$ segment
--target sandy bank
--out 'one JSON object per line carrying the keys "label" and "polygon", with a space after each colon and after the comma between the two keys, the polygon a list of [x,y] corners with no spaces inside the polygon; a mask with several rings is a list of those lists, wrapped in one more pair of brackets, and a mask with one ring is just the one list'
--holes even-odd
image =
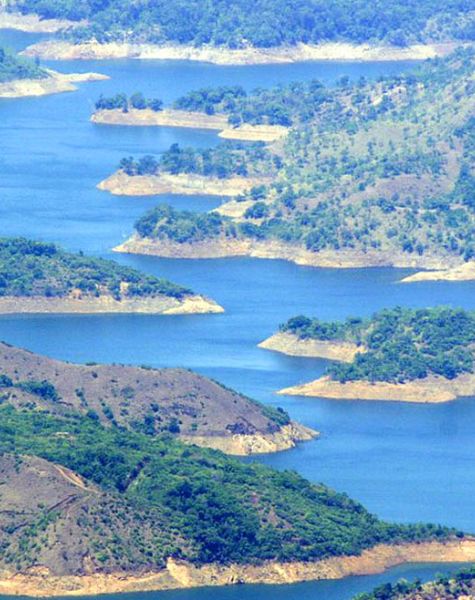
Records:
{"label": "sandy bank", "polygon": [[119,301],[110,296],[103,295],[97,298],[92,296],[55,298],[37,297],[0,297],[0,314],[55,314],[59,313],[90,314],[120,313],[155,314],[173,315],[180,314],[221,313],[225,310],[214,301],[198,295],[187,296],[180,300],[163,295],[150,298],[125,298]]}
{"label": "sandy bank", "polygon": [[11,29],[31,33],[54,33],[66,28],[77,26],[84,23],[75,22],[62,19],[41,19],[38,15],[34,14],[23,15],[22,13],[8,12],[0,8],[0,29]]}
{"label": "sandy bank", "polygon": [[458,397],[475,395],[475,374],[463,374],[453,380],[433,376],[400,384],[381,382],[372,383],[365,381],[358,381],[342,383],[333,380],[326,376],[305,384],[294,386],[280,390],[278,394],[345,400],[363,400],[394,401],[418,403],[442,403],[454,400]]}
{"label": "sandy bank", "polygon": [[294,448],[298,442],[309,441],[317,437],[319,433],[296,422],[292,422],[287,425],[281,427],[279,431],[272,433],[257,433],[252,435],[238,434],[230,436],[179,436],[182,441],[204,447],[216,449],[232,455],[245,456],[253,454],[272,453]]}
{"label": "sandy bank", "polygon": [[368,44],[357,45],[346,43],[324,43],[316,45],[300,44],[291,47],[230,49],[210,46],[199,47],[176,45],[164,45],[121,43],[100,44],[94,41],[80,44],[75,44],[65,41],[55,40],[37,43],[27,48],[24,53],[29,56],[38,56],[48,60],[103,59],[132,58],[141,59],[183,60],[208,62],[220,65],[240,65],[288,63],[307,61],[382,61],[423,60],[448,53],[455,47],[455,43],[445,44],[419,44],[403,48],[394,46],[376,46]]}
{"label": "sandy bank", "polygon": [[108,76],[97,73],[64,74],[48,70],[48,77],[37,79],[21,79],[0,83],[0,98],[14,98],[36,96],[40,96],[73,91],[77,89],[76,83],[105,80],[110,78]]}
{"label": "sandy bank", "polygon": [[166,240],[156,240],[143,238],[135,234],[113,250],[120,252],[175,258],[187,258],[191,259],[214,258],[241,257],[245,256],[254,258],[287,260],[299,265],[326,268],[357,268],[380,267],[423,268],[439,269],[443,267],[445,261],[439,257],[427,255],[421,257],[402,253],[375,251],[362,252],[350,251],[337,251],[329,250],[316,253],[308,250],[303,246],[292,245],[274,240],[259,241],[248,238],[240,239],[222,237],[192,244],[186,243],[182,244]]}
{"label": "sandy bank", "polygon": [[169,559],[166,568],[157,572],[96,574],[80,576],[53,576],[46,569],[39,567],[27,573],[11,574],[4,572],[0,574],[0,594],[9,595],[17,594],[42,597],[63,595],[72,596],[111,593],[184,589],[207,586],[223,586],[241,583],[284,584],[323,579],[340,579],[348,576],[376,574],[396,565],[408,563],[445,562],[473,562],[475,558],[475,541],[470,539],[445,542],[429,542],[417,544],[379,545],[365,551],[359,556],[335,557],[307,563],[301,562],[286,563],[266,562],[261,565],[235,565],[224,566],[212,564],[199,567]]}
{"label": "sandy bank", "polygon": [[409,283],[425,281],[464,281],[475,280],[475,262],[468,262],[456,267],[433,271],[425,271],[413,274],[401,280],[401,283]]}
{"label": "sandy bank", "polygon": [[258,344],[258,347],[278,352],[292,356],[313,357],[346,362],[352,362],[356,354],[365,351],[365,348],[349,342],[327,341],[321,341],[313,339],[302,339],[292,333],[284,332],[279,332]]}
{"label": "sandy bank", "polygon": [[215,178],[198,175],[183,174],[173,175],[169,173],[163,173],[159,175],[135,176],[129,176],[122,171],[118,171],[97,185],[98,189],[117,195],[135,196],[169,194],[196,195],[234,196],[242,193],[261,183],[266,183],[263,179],[250,178],[237,176],[224,179]]}
{"label": "sandy bank", "polygon": [[137,110],[133,108],[124,113],[121,109],[103,110],[96,111],[91,117],[91,122],[98,124],[134,126],[162,126],[200,129],[220,131],[219,137],[226,139],[245,141],[252,141],[273,142],[287,135],[288,128],[276,125],[256,125],[244,124],[238,127],[229,127],[227,115],[209,115],[198,112],[193,112],[170,109],[166,109],[157,112],[150,109]]}

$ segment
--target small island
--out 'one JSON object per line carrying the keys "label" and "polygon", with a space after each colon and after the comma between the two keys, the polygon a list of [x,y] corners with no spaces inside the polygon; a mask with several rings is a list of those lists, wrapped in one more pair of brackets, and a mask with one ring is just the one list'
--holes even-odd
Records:
{"label": "small island", "polygon": [[132,313],[172,315],[179,314],[221,313],[224,309],[215,302],[188,289],[178,285],[118,264],[113,261],[65,252],[54,244],[33,241],[21,238],[2,238],[0,244],[0,314],[39,313],[80,313],[89,314],[112,313]]}
{"label": "small island", "polygon": [[469,600],[475,597],[475,569],[473,566],[449,575],[439,575],[435,580],[424,583],[418,580],[413,583],[403,579],[394,584],[387,583],[380,586],[370,592],[357,595],[353,600]]}
{"label": "small island", "polygon": [[383,310],[366,319],[352,318],[342,322],[324,322],[302,316],[294,317],[280,327],[280,332],[263,342],[260,347],[296,356],[314,356],[338,361],[329,366],[325,375],[315,381],[280,390],[279,394],[310,396],[333,399],[402,401],[420,403],[440,403],[475,394],[475,313],[457,309],[443,307],[426,309],[407,309],[399,308]]}
{"label": "small island", "polygon": [[[426,63],[407,75],[384,78],[376,82],[361,80],[353,84],[343,77],[335,88],[326,87],[317,81],[291,84],[243,95],[240,89],[207,89],[191,92],[178,101],[180,109],[199,113],[226,113],[235,123],[277,122],[289,130],[285,137],[264,147],[259,161],[246,146],[239,151],[222,144],[213,149],[214,155],[224,158],[231,165],[239,152],[243,177],[254,177],[254,183],[227,203],[212,212],[209,218],[214,227],[206,227],[206,220],[187,211],[168,214],[165,221],[161,210],[152,209],[136,223],[135,234],[116,249],[125,252],[194,259],[241,256],[288,260],[300,265],[337,268],[396,267],[430,270],[423,278],[472,279],[474,274],[475,247],[473,243],[475,178],[473,137],[475,132],[474,95],[460,92],[473,87],[475,53],[474,49],[460,49],[446,58]],[[211,181],[213,175],[192,167],[194,173]],[[177,235],[171,221],[181,224],[180,230],[190,235]],[[121,189],[123,171],[118,172],[115,183]],[[207,185],[200,179],[204,194]]]}
{"label": "small island", "polygon": [[77,90],[76,83],[108,79],[108,76],[95,73],[67,74],[59,73],[50,69],[41,68],[38,64],[30,60],[14,54],[0,46],[0,98],[13,98],[33,96],[40,96]]}
{"label": "small island", "polygon": [[[221,452],[182,443],[169,411],[179,411],[185,428],[193,419],[188,409],[194,404],[198,424],[209,407],[209,418],[221,418],[232,405],[219,412],[201,377],[197,383],[204,393],[194,401],[188,393],[191,375],[182,388],[172,387],[176,402],[165,400],[165,394],[150,398],[140,392],[140,380],[145,376],[165,385],[171,375],[177,386],[184,373],[136,369],[119,380],[121,367],[99,366],[79,367],[45,359],[1,346],[0,354],[11,354],[1,365],[12,375],[1,375],[2,401],[0,408],[0,473],[3,491],[0,495],[0,594],[42,597],[146,591],[248,583],[287,583],[380,572],[391,566],[407,562],[474,561],[475,539],[455,529],[429,524],[393,524],[378,519],[358,503],[322,484],[312,484],[293,471],[278,471],[257,463],[244,463]],[[139,421],[143,403],[154,416]],[[276,411],[266,417],[281,423],[286,415]],[[53,381],[31,379],[47,373],[56,377]],[[159,431],[150,430],[155,422]],[[240,407],[247,413],[250,405]],[[264,411],[261,404],[253,410]],[[129,386],[121,387],[130,377]],[[107,400],[101,396],[108,390]]]}
{"label": "small island", "polygon": [[[231,109],[235,98],[246,96],[245,90],[239,86],[226,86],[218,89],[206,88],[180,98],[170,108],[164,108],[161,100],[156,98],[148,99],[139,91],[128,98],[125,94],[119,94],[108,98],[100,97],[95,105],[95,111],[90,118],[92,123],[104,125],[154,126],[181,127],[219,131],[219,137],[233,140],[272,142],[284,137],[288,131],[288,127],[268,119],[266,123],[262,118],[251,121],[252,112],[240,110],[248,117],[247,123]],[[196,95],[200,95],[199,102],[196,101]]]}
{"label": "small island", "polygon": [[171,434],[184,442],[200,446],[219,449],[229,454],[244,455],[275,452],[292,448],[297,442],[312,440],[318,433],[294,421],[281,409],[275,409],[250,399],[211,380],[184,369],[153,369],[149,367],[92,364],[80,365],[55,360],[0,342],[0,392],[3,400],[20,410],[26,407],[60,416],[74,411],[96,420],[106,427],[116,426],[152,436]]}
{"label": "small island", "polygon": [[108,191],[115,195],[126,195],[133,196],[171,194],[197,195],[238,196],[268,182],[276,170],[274,156],[260,143],[242,145],[242,144],[229,142],[215,148],[205,149],[181,148],[178,144],[174,144],[157,159],[150,155],[144,156],[137,160],[132,157],[123,157],[116,172],[97,186],[100,190]]}

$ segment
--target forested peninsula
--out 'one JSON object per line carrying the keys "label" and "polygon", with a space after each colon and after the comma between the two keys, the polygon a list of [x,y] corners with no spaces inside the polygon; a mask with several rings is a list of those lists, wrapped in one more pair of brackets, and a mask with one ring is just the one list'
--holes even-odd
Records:
{"label": "forested peninsula", "polygon": [[66,19],[78,25],[62,31],[56,40],[41,43],[30,48],[29,52],[46,58],[91,59],[127,57],[202,60],[224,64],[279,62],[326,59],[372,60],[421,59],[446,51],[447,45],[474,40],[473,12],[464,0],[453,0],[448,4],[439,0],[426,0],[413,4],[398,0],[368,4],[362,1],[340,0],[330,3],[319,0],[304,2],[258,0],[254,2],[242,0],[233,3],[232,10],[224,0],[202,1],[183,0],[173,4],[148,1],[132,6],[124,0],[99,3],[87,0],[78,4],[48,0],[17,0],[9,3],[8,8],[16,14],[29,16],[36,15],[46,19]]}
{"label": "forested peninsula", "polygon": [[218,313],[224,309],[213,301],[177,284],[122,266],[112,261],[65,252],[54,244],[33,241],[22,238],[1,238],[0,243],[0,314],[37,313],[129,313],[166,314]]}
{"label": "forested peninsula", "polygon": [[[272,182],[252,187],[235,198],[230,211],[225,205],[207,216],[159,208],[153,209],[136,222],[136,234],[116,250],[172,257],[205,258],[229,256],[246,256],[287,259],[302,265],[330,267],[392,266],[442,270],[472,265],[475,259],[474,164],[475,101],[474,86],[475,51],[466,49],[457,51],[448,58],[429,61],[409,75],[386,78],[371,84],[363,79],[352,85],[344,77],[335,88],[327,88],[317,81],[284,86],[243,96],[240,90],[202,90],[181,99],[180,105],[189,110],[220,113],[226,111],[232,122],[288,124],[289,132],[286,137],[262,148],[260,161],[254,160],[255,149],[244,146],[238,152],[225,144],[212,149],[212,154],[231,165],[239,159],[239,169],[243,176],[272,178]],[[186,169],[202,176],[209,176],[202,168],[201,151],[175,149],[174,157],[186,157]],[[144,168],[138,166],[143,158],[130,163],[122,163],[120,175],[128,169],[132,177]],[[463,269],[463,277],[468,278],[475,270],[471,266]]]}
{"label": "forested peninsula", "polygon": [[287,414],[249,401],[201,377],[178,370],[151,371],[141,368],[93,365],[83,366],[60,363],[4,345],[0,347],[1,380],[0,429],[0,474],[3,488],[0,497],[0,593],[10,595],[50,596],[85,595],[246,583],[281,583],[377,572],[404,562],[462,561],[475,560],[475,540],[458,531],[437,525],[397,525],[381,521],[346,496],[320,484],[311,484],[294,472],[273,470],[258,463],[243,463],[220,452],[182,443],[180,435],[187,432],[209,434],[214,425],[220,430],[228,417],[231,424],[245,410],[246,417],[273,429],[287,426]]}
{"label": "forested peninsula", "polygon": [[310,356],[331,359],[336,361],[328,367],[324,376],[312,382],[287,388],[278,393],[339,399],[387,400],[423,403],[436,403],[449,401],[461,396],[475,395],[475,313],[446,307],[423,309],[398,308],[379,311],[369,318],[350,318],[342,322],[325,322],[303,316],[294,317],[280,327],[280,331],[259,345],[263,348],[296,356]]}
{"label": "forested peninsula", "polygon": [[32,60],[19,56],[0,46],[0,98],[13,98],[29,96],[39,96],[77,90],[75,83],[107,79],[108,77],[97,73],[67,74],[59,73],[50,69],[44,69]]}
{"label": "forested peninsula", "polygon": [[471,567],[457,572],[448,576],[440,575],[434,580],[427,583],[423,583],[419,580],[412,582],[401,580],[395,584],[386,583],[378,587],[371,592],[360,594],[353,599],[356,600],[468,600],[475,597],[475,568]]}

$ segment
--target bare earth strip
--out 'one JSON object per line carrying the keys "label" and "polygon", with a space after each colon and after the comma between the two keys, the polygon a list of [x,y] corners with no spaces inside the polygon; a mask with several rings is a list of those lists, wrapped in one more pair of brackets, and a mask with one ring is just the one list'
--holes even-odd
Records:
{"label": "bare earth strip", "polygon": [[357,45],[346,43],[323,43],[318,45],[298,44],[294,46],[270,48],[258,48],[250,47],[234,50],[226,48],[209,46],[198,47],[178,45],[164,45],[121,43],[100,44],[95,41],[77,44],[65,41],[56,40],[37,43],[27,48],[23,54],[30,56],[38,56],[44,59],[56,60],[137,58],[142,59],[183,60],[206,62],[222,65],[240,65],[288,63],[307,61],[380,61],[421,60],[447,54],[455,47],[456,43],[438,44],[419,44],[403,48],[394,46],[378,46],[367,44]]}
{"label": "bare earth strip", "polygon": [[454,400],[458,397],[475,395],[475,374],[463,374],[453,380],[433,376],[418,380],[398,384],[383,382],[356,381],[341,383],[325,376],[311,382],[282,389],[277,393],[284,395],[304,396],[343,400],[362,400],[395,401],[419,403],[441,403]]}
{"label": "bare earth strip", "polygon": [[441,269],[449,265],[455,260],[451,257],[443,257],[427,254],[422,257],[410,255],[402,252],[398,254],[394,252],[374,251],[363,252],[326,250],[316,253],[308,250],[303,246],[294,245],[274,240],[261,241],[248,238],[240,239],[222,237],[203,242],[191,243],[179,243],[166,240],[143,238],[135,234],[113,250],[120,252],[166,257],[186,258],[191,259],[237,257],[245,256],[266,259],[276,259],[287,260],[299,265],[328,268],[351,268],[386,267]]}
{"label": "bare earth strip", "polygon": [[109,77],[98,73],[66,74],[59,73],[52,71],[48,71],[49,77],[34,79],[21,79],[0,83],[0,98],[14,98],[34,96],[41,96],[59,93],[75,91],[77,87],[75,84],[83,82],[100,81],[109,79]]}
{"label": "bare earth strip", "polygon": [[187,314],[221,313],[225,310],[214,301],[198,295],[186,296],[181,300],[163,295],[151,298],[124,298],[119,301],[110,296],[103,295],[99,297],[85,297],[81,298],[69,297],[56,298],[38,297],[0,297],[0,314],[56,314],[60,313],[91,314],[118,313],[156,314],[172,315]]}
{"label": "bare earth strip", "polygon": [[356,354],[364,352],[365,348],[349,342],[325,341],[321,341],[313,339],[302,339],[295,335],[287,332],[279,332],[258,344],[258,347],[278,352],[292,356],[312,357],[347,362],[352,362]]}
{"label": "bare earth strip", "polygon": [[105,125],[144,126],[162,126],[214,130],[219,131],[219,137],[234,140],[272,142],[282,138],[289,132],[288,128],[277,125],[259,125],[243,124],[237,127],[229,127],[227,115],[207,115],[203,113],[169,109],[165,109],[161,111],[154,111],[150,109],[137,109],[129,108],[127,113],[120,109],[102,110],[96,111],[91,117],[92,123]]}
{"label": "bare earth strip", "polygon": [[97,574],[78,576],[52,576],[47,569],[39,567],[26,574],[12,574],[2,572],[0,582],[0,594],[9,595],[17,594],[41,597],[91,595],[111,593],[184,589],[207,586],[221,586],[241,583],[268,584],[284,584],[323,579],[339,579],[354,575],[366,575],[380,573],[389,568],[400,564],[438,562],[442,563],[471,562],[475,561],[475,539],[468,538],[444,543],[431,542],[395,545],[378,545],[364,552],[359,556],[335,557],[307,563],[301,562],[286,563],[268,562],[258,565],[234,565],[223,566],[214,564],[197,567],[190,564],[169,559],[166,568],[158,572]]}
{"label": "bare earth strip", "polygon": [[238,176],[222,179],[195,175],[183,174],[173,175],[169,173],[162,173],[158,175],[140,175],[130,176],[122,171],[118,171],[97,185],[98,189],[109,192],[115,195],[139,196],[169,194],[198,195],[236,196],[250,189],[254,186],[264,183],[268,180]]}
{"label": "bare earth strip", "polygon": [[475,262],[468,262],[463,265],[452,268],[433,271],[423,271],[409,276],[402,279],[401,283],[409,283],[425,281],[466,281],[475,280]]}

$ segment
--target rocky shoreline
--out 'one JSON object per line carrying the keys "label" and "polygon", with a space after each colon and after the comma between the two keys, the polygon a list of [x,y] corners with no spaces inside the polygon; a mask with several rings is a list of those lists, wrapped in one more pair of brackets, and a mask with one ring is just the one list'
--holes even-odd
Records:
{"label": "rocky shoreline", "polygon": [[219,131],[218,136],[225,139],[244,141],[260,141],[269,143],[282,138],[289,132],[288,128],[277,125],[259,125],[243,124],[237,127],[229,126],[227,115],[208,115],[204,113],[169,109],[165,109],[161,111],[154,111],[150,109],[140,109],[129,108],[127,113],[120,109],[100,110],[93,113],[90,120],[95,124],[106,125],[178,127]]}
{"label": "rocky shoreline", "polygon": [[401,283],[409,283],[425,281],[470,281],[475,280],[475,261],[465,263],[462,265],[451,268],[432,271],[422,271],[409,276],[401,280]]}
{"label": "rocky shoreline", "polygon": [[313,45],[300,43],[294,46],[267,48],[248,47],[241,49],[233,49],[210,46],[159,45],[112,42],[104,44],[93,41],[77,44],[67,41],[54,40],[37,43],[24,50],[25,55],[38,57],[48,60],[95,60],[124,58],[147,59],[180,60],[207,62],[219,65],[247,65],[293,63],[307,61],[382,61],[423,60],[447,54],[456,47],[456,43],[434,44],[418,44],[406,47],[388,46],[377,46],[369,44],[358,45],[336,42]]}
{"label": "rocky shoreline", "polygon": [[177,315],[182,314],[194,314],[221,313],[225,310],[214,301],[199,295],[191,295],[178,299],[164,295],[150,298],[124,298],[119,301],[110,295],[97,297],[87,296],[82,298],[69,296],[56,298],[38,297],[0,297],[0,314],[95,314],[120,313]]}
{"label": "rocky shoreline", "polygon": [[240,434],[229,436],[186,436],[180,435],[180,440],[186,443],[194,444],[203,447],[215,449],[231,455],[243,456],[272,453],[278,452],[294,448],[300,442],[310,441],[316,438],[320,435],[318,432],[293,421],[286,425],[282,426],[279,430],[272,433]]}
{"label": "rocky shoreline", "polygon": [[319,358],[344,362],[352,362],[356,354],[364,352],[365,348],[356,344],[348,342],[328,341],[322,341],[309,338],[303,339],[294,334],[287,332],[280,332],[275,334],[258,344],[258,347],[292,356],[310,357]]}
{"label": "rocky shoreline", "polygon": [[26,15],[16,12],[10,12],[0,8],[0,29],[11,29],[28,33],[55,33],[64,29],[84,24],[84,22],[75,22],[64,19],[43,19],[35,14],[30,14]]}
{"label": "rocky shoreline", "polygon": [[393,545],[378,545],[364,551],[358,556],[338,556],[308,563],[302,562],[281,563],[268,561],[260,565],[224,565],[211,564],[198,567],[188,563],[169,559],[165,568],[160,571],[136,573],[125,572],[117,573],[97,573],[81,575],[55,576],[43,567],[34,568],[25,573],[0,572],[0,594],[43,597],[93,595],[97,594],[188,589],[207,586],[223,586],[239,584],[285,584],[324,579],[340,579],[348,576],[377,574],[399,564],[436,562],[440,563],[471,562],[475,561],[475,539],[468,539]]}
{"label": "rocky shoreline", "polygon": [[77,90],[77,83],[107,80],[108,76],[96,73],[65,74],[47,70],[48,76],[43,78],[31,79],[20,79],[9,81],[4,83],[0,83],[0,98],[10,98],[35,97],[73,91]]}
{"label": "rocky shoreline", "polygon": [[356,251],[336,251],[326,250],[316,253],[308,250],[303,246],[289,244],[275,240],[262,241],[249,238],[240,239],[221,237],[202,242],[192,243],[179,243],[168,240],[157,240],[140,237],[137,233],[133,235],[117,247],[113,251],[171,258],[204,259],[215,258],[245,257],[286,260],[299,265],[326,268],[336,268],[340,269],[382,267],[432,269],[441,269],[447,267],[453,259],[431,255],[417,256],[401,253],[377,251],[360,252]]}
{"label": "rocky shoreline", "polygon": [[130,176],[122,171],[118,171],[97,185],[98,189],[109,192],[115,195],[140,196],[170,194],[190,195],[235,196],[249,190],[254,186],[264,183],[263,179],[236,176],[223,179],[188,174],[184,173],[176,175],[164,172],[157,175],[136,175]]}
{"label": "rocky shoreline", "polygon": [[423,379],[408,381],[404,383],[372,382],[360,380],[343,383],[332,380],[328,375],[311,382],[282,389],[276,393],[283,395],[313,397],[329,399],[344,400],[391,401],[417,403],[430,403],[437,404],[452,401],[460,397],[475,395],[475,374],[463,374],[452,380],[437,376],[431,376]]}

